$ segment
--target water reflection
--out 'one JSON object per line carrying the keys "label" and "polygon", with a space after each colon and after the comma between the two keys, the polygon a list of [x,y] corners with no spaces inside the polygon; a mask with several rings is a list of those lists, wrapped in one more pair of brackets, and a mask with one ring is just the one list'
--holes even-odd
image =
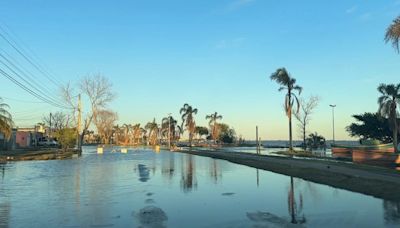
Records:
{"label": "water reflection", "polygon": [[11,207],[9,203],[0,203],[0,227],[9,227],[9,223]]}
{"label": "water reflection", "polygon": [[385,224],[388,225],[399,225],[400,223],[400,202],[385,201],[383,202],[384,214]]}
{"label": "water reflection", "polygon": [[139,164],[138,167],[139,177],[139,181],[143,182],[147,182],[150,178],[150,172],[149,168],[145,165],[143,164]]}
{"label": "water reflection", "polygon": [[299,195],[299,202],[297,202],[295,195],[295,187],[293,177],[290,177],[290,186],[288,194],[288,208],[289,214],[291,218],[291,223],[294,224],[304,224],[306,223],[306,219],[303,213],[303,196],[301,192]]}
{"label": "water reflection", "polygon": [[[193,155],[188,155],[183,157],[182,158],[182,162],[181,166],[182,170],[181,183],[181,187],[184,192],[190,192],[194,189],[197,189],[197,182],[195,166],[195,159]],[[186,159],[186,162],[183,160]]]}
{"label": "water reflection", "polygon": [[210,176],[212,180],[217,185],[222,178],[222,173],[217,160],[215,159],[210,159]]}
{"label": "water reflection", "polygon": [[169,153],[168,156],[168,161],[167,159],[163,159],[162,162],[162,175],[170,180],[172,180],[175,173],[175,154],[173,153]]}

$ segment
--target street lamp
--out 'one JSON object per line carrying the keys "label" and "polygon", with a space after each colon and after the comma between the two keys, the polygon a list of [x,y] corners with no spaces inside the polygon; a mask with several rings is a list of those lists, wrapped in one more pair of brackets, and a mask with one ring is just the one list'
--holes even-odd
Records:
{"label": "street lamp", "polygon": [[335,144],[335,115],[334,110],[336,106],[335,104],[330,104],[330,106],[332,109],[332,118],[333,134],[333,144]]}
{"label": "street lamp", "polygon": [[168,113],[168,147],[170,151],[171,149],[171,141],[170,132],[171,128],[170,130],[171,126],[171,114],[173,113]]}

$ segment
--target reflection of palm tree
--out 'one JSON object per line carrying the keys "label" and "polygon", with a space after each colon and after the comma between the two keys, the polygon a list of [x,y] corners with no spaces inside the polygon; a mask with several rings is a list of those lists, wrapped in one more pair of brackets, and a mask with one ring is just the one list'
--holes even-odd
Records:
{"label": "reflection of palm tree", "polygon": [[212,160],[212,165],[210,171],[210,175],[213,179],[215,184],[216,183],[217,184],[222,175],[221,174],[216,159],[212,159],[211,162]]}
{"label": "reflection of palm tree", "polygon": [[294,224],[302,224],[306,223],[306,219],[304,215],[300,218],[303,208],[303,199],[301,193],[300,196],[300,203],[298,207],[297,205],[295,195],[294,182],[293,177],[291,177],[290,190],[289,188],[288,197],[288,207],[289,213],[291,217],[291,223]]}
{"label": "reflection of palm tree", "polygon": [[393,84],[385,85],[387,84],[380,84],[378,88],[378,90],[381,94],[381,95],[378,100],[379,108],[379,113],[383,116],[389,118],[389,120],[392,126],[393,132],[393,144],[396,152],[398,152],[398,150],[397,145],[398,147],[397,138],[398,133],[397,116],[398,116],[397,111],[397,103],[400,103],[400,84],[395,85]]}
{"label": "reflection of palm tree", "polygon": [[214,113],[206,116],[206,119],[209,120],[209,125],[212,132],[211,133],[214,142],[215,144],[218,137],[218,129],[217,120],[221,120],[223,118],[222,115],[218,115],[218,113],[216,112]]}
{"label": "reflection of palm tree", "polygon": [[187,104],[183,104],[185,105],[181,108],[180,113],[182,116],[182,129],[184,124],[189,133],[189,140],[190,146],[192,145],[192,141],[195,130],[195,124],[194,115],[197,114],[198,110],[197,108],[191,108],[193,107]]}
{"label": "reflection of palm tree", "polygon": [[[193,190],[193,188],[197,188],[197,181],[195,175],[195,166],[194,162],[193,157],[192,155],[188,155],[186,156],[187,160],[186,164],[186,170],[184,169],[182,171],[182,176],[181,185],[184,192],[189,192]],[[184,168],[184,167],[182,163],[182,168]]]}
{"label": "reflection of palm tree", "polygon": [[11,136],[13,123],[11,115],[7,110],[9,107],[7,104],[2,102],[2,98],[0,98],[0,133],[3,133],[6,139],[9,139]]}
{"label": "reflection of palm tree", "polygon": [[400,31],[400,16],[393,20],[393,23],[388,27],[386,31],[385,38],[386,43],[389,42],[391,42],[394,48],[399,52]]}
{"label": "reflection of palm tree", "polygon": [[303,88],[297,85],[296,84],[296,79],[292,78],[286,70],[285,68],[280,68],[270,76],[271,80],[272,80],[276,81],[280,86],[279,91],[286,90],[287,92],[285,96],[285,112],[289,119],[289,150],[293,151],[292,136],[292,110],[296,102],[297,106],[297,110],[296,113],[300,112],[299,111],[299,102],[298,98],[293,91],[297,90],[299,94],[301,93],[302,89]]}

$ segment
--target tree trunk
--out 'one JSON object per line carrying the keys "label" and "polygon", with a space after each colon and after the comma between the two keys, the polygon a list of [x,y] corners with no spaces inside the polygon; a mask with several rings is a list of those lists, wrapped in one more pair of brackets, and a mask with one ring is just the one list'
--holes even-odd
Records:
{"label": "tree trunk", "polygon": [[307,148],[306,141],[306,126],[304,123],[303,128],[303,146],[305,152]]}
{"label": "tree trunk", "polygon": [[394,122],[393,137],[393,141],[395,152],[396,153],[398,153],[398,140],[397,135],[398,137],[398,132],[397,119],[395,115]]}
{"label": "tree trunk", "polygon": [[292,114],[291,97],[291,91],[292,90],[288,89],[288,108],[287,112],[288,110],[289,126],[289,151],[293,151],[292,138]]}

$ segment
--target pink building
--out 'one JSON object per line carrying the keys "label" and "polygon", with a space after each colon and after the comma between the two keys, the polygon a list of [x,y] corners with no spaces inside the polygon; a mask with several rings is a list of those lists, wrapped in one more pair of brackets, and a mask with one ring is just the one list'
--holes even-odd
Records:
{"label": "pink building", "polygon": [[17,131],[16,134],[16,141],[17,147],[22,148],[31,146],[31,134],[30,132],[22,131]]}

